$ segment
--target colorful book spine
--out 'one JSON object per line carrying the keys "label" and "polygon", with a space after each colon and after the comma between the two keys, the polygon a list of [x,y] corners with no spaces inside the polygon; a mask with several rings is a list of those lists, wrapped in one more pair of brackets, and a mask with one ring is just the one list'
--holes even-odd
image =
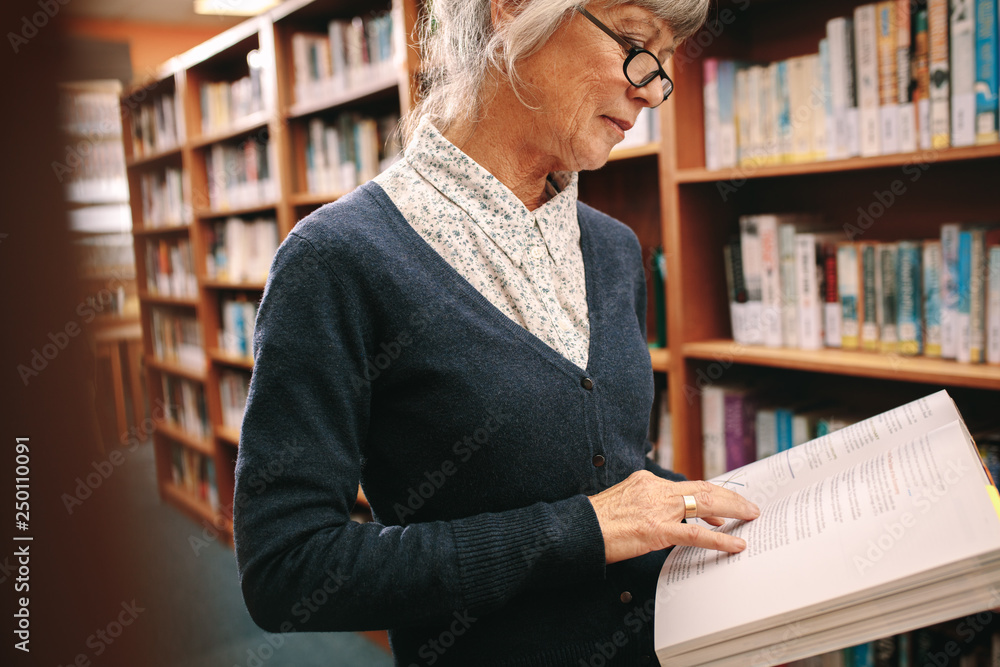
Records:
{"label": "colorful book spine", "polygon": [[926,7],[920,7],[914,15],[913,56],[914,90],[913,96],[917,117],[917,130],[918,144],[921,149],[926,150],[932,148],[932,137],[930,117],[930,83],[928,13]]}
{"label": "colorful book spine", "polygon": [[820,288],[817,276],[817,239],[813,233],[800,233],[795,236],[798,306],[798,345],[800,349],[817,350],[823,348],[822,313]]}
{"label": "colorful book spine", "polygon": [[747,293],[747,301],[745,307],[745,342],[749,344],[758,344],[763,342],[763,334],[761,320],[763,304],[762,299],[762,288],[763,274],[761,241],[756,216],[742,216],[740,220],[740,232],[741,254],[744,279]]}
{"label": "colorful book spine", "polygon": [[951,111],[952,129],[951,146],[974,146],[976,139],[976,101],[975,86],[976,76],[975,47],[976,43],[975,30],[974,0],[950,0],[951,10],[951,60],[950,64],[951,82]]}
{"label": "colorful book spine", "polygon": [[913,103],[911,55],[912,41],[912,19],[911,0],[895,0],[896,10],[896,71],[898,94],[899,152],[916,152],[918,143],[916,111]]}
{"label": "colorful book spine", "polygon": [[957,292],[957,326],[956,359],[960,362],[970,362],[972,347],[971,310],[972,256],[972,233],[968,230],[961,230],[958,235]]}
{"label": "colorful book spine", "polygon": [[743,466],[754,461],[756,457],[756,441],[755,436],[756,414],[755,401],[748,391],[740,389],[733,389],[726,392],[724,397],[725,413],[725,430],[726,464],[727,470],[732,470]]}
{"label": "colorful book spine", "polygon": [[788,84],[788,68],[787,61],[782,60],[774,63],[772,91],[774,102],[774,110],[778,150],[780,161],[784,162],[789,160],[793,150],[793,133]]}
{"label": "colorful book spine", "polygon": [[761,280],[762,306],[760,319],[763,333],[763,343],[769,347],[781,347],[783,343],[782,330],[782,289],[780,267],[780,258],[777,217],[771,215],[756,216],[761,252]]}
{"label": "colorful book spine", "polygon": [[939,240],[924,241],[922,266],[923,276],[924,328],[925,337],[924,355],[928,357],[942,357],[941,296],[941,244]]}
{"label": "colorful book spine", "polygon": [[716,170],[720,168],[721,160],[721,152],[719,146],[720,125],[718,71],[719,67],[719,60],[715,58],[706,58],[703,62],[703,79],[704,117],[705,165],[707,170]]}
{"label": "colorful book spine", "polygon": [[720,168],[736,167],[738,163],[737,154],[735,89],[736,63],[730,60],[722,60],[719,64],[717,73],[718,85],[719,141],[718,139],[719,161]]}
{"label": "colorful book spine", "polygon": [[1000,86],[1000,70],[998,70],[998,41],[998,7],[997,0],[976,0],[975,30],[976,34],[975,64],[976,68],[975,94],[976,100],[976,144],[996,143],[1000,138],[998,123],[998,86]]}
{"label": "colorful book spine", "polygon": [[921,354],[923,350],[921,276],[921,242],[900,241],[898,245],[898,268],[897,272],[898,300],[897,326],[898,330],[898,350],[900,354],[912,356]]}
{"label": "colorful book spine", "polygon": [[898,352],[898,281],[897,277],[898,249],[898,243],[878,243],[878,249],[877,260],[879,269],[880,309],[879,315],[880,333],[880,352],[887,354],[893,354]]}
{"label": "colorful book spine", "polygon": [[849,62],[848,49],[850,48],[849,33],[853,28],[851,20],[845,17],[828,20],[826,36],[829,47],[830,75],[830,103],[833,116],[833,146],[834,152],[830,154],[831,159],[842,159],[850,157],[847,124],[847,112],[853,92],[848,88],[853,86],[853,72]]}
{"label": "colorful book spine", "polygon": [[840,348],[842,344],[842,310],[840,302],[838,284],[838,260],[836,244],[829,242],[822,244],[822,255],[823,281],[822,290],[824,306],[823,318],[824,346],[832,348]]}
{"label": "colorful book spine", "polygon": [[937,149],[951,147],[950,92],[950,37],[948,0],[928,0],[929,60],[930,84],[930,126],[932,147]]}
{"label": "colorful book spine", "polygon": [[860,242],[859,247],[859,257],[861,273],[862,310],[861,325],[861,348],[866,351],[878,351],[880,342],[880,333],[878,313],[879,307],[878,291],[879,281],[877,244],[872,242]]}
{"label": "colorful book spine", "polygon": [[899,152],[899,105],[899,81],[897,75],[897,50],[898,34],[896,10],[896,0],[885,0],[876,4],[878,65],[879,79],[879,98],[880,150],[881,154],[894,154]]}
{"label": "colorful book spine", "polygon": [[876,3],[855,7],[854,14],[855,40],[857,76],[858,104],[860,119],[860,154],[864,157],[871,157],[881,154],[881,131],[879,115],[880,98],[879,89],[878,38]]}
{"label": "colorful book spine", "polygon": [[840,244],[837,249],[837,278],[841,309],[841,347],[846,350],[860,350],[860,320],[859,316],[861,311],[860,272],[858,257],[858,248],[856,244],[848,242]]}
{"label": "colorful book spine", "polygon": [[942,358],[949,359],[957,359],[959,324],[958,314],[959,306],[959,245],[960,225],[956,223],[947,223],[941,226],[941,285],[940,289],[941,311],[941,322]]}

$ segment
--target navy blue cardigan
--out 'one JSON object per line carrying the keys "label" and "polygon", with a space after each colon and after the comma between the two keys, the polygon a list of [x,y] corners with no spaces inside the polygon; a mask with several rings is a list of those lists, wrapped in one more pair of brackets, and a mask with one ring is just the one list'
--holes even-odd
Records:
{"label": "navy blue cardigan", "polygon": [[[602,534],[588,497],[645,468],[672,479],[681,479],[648,461],[647,426],[653,398],[653,382],[645,335],[645,282],[640,245],[629,228],[581,203],[578,207],[591,335],[588,369],[579,368],[500,312],[418,235],[377,185],[369,183],[302,220],[278,249],[259,310],[254,338],[255,364],[240,438],[234,504],[235,545],[243,594],[252,618],[264,629],[277,632],[388,629],[397,664],[503,666],[654,664],[652,640],[653,595],[664,551],[606,567]],[[349,520],[360,480],[376,520],[363,525]]]}

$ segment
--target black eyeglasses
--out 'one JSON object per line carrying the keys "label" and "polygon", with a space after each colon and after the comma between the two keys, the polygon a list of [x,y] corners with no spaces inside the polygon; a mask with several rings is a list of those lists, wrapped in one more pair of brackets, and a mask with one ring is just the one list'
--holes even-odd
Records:
{"label": "black eyeglasses", "polygon": [[634,87],[643,87],[659,78],[661,82],[663,95],[661,100],[650,106],[655,108],[669,97],[674,87],[673,82],[664,70],[658,58],[648,50],[637,47],[618,35],[601,22],[579,4],[574,8],[628,51],[622,68],[626,78]]}

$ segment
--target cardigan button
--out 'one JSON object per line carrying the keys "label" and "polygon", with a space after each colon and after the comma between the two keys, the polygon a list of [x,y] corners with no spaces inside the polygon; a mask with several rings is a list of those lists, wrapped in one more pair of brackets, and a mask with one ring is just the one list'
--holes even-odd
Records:
{"label": "cardigan button", "polygon": [[632,601],[632,595],[629,591],[625,591],[620,595],[620,599],[622,603],[627,604]]}
{"label": "cardigan button", "polygon": [[581,378],[581,385],[584,389],[591,390],[593,389],[594,384],[591,378],[587,377]]}
{"label": "cardigan button", "polygon": [[602,467],[605,463],[605,458],[602,454],[597,454],[592,457],[592,462],[595,467]]}

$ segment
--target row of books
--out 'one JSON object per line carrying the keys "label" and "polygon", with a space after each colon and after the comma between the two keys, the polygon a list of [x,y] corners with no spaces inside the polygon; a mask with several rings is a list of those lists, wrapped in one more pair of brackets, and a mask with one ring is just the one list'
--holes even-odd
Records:
{"label": "row of books", "polygon": [[219,379],[219,387],[221,399],[223,424],[228,427],[239,429],[241,426],[248,393],[251,375],[247,372],[235,370],[225,370],[220,372]]}
{"label": "row of books", "polygon": [[100,90],[75,90],[68,94],[61,95],[60,104],[60,125],[67,131],[77,135],[112,137],[121,137],[121,114],[118,93],[113,90],[104,91]]}
{"label": "row of books", "polygon": [[124,232],[94,235],[74,244],[74,253],[81,277],[106,277],[122,281],[135,280],[135,265],[132,234]]}
{"label": "row of books", "polygon": [[214,511],[218,511],[220,507],[214,462],[212,458],[177,443],[171,443],[171,472],[174,485],[208,504]]}
{"label": "row of books", "polygon": [[1000,630],[997,626],[997,616],[991,612],[984,612],[950,622],[880,639],[826,654],[787,663],[787,667],[922,667],[939,666],[970,667],[993,667],[1000,664]]}
{"label": "row of books", "polygon": [[820,41],[819,52],[768,64],[709,58],[704,61],[706,168],[715,169],[738,166],[864,157],[998,142],[998,61],[997,0],[889,0],[857,7],[851,17],[836,17],[827,23],[826,37]]}
{"label": "row of books", "polygon": [[[124,153],[120,139],[110,141],[104,140],[81,142],[76,147],[76,160],[71,159],[72,153],[68,153],[65,163],[53,163],[53,167],[60,182],[64,183],[68,200],[76,202],[123,202],[128,200],[128,188]],[[86,154],[78,152],[85,147]]]}
{"label": "row of books", "polygon": [[149,101],[132,107],[128,112],[132,138],[132,153],[136,158],[165,151],[177,147],[180,142],[177,120],[178,116],[177,99],[173,93],[165,93],[154,97]]}
{"label": "row of books", "polygon": [[326,32],[299,32],[292,35],[292,50],[296,101],[300,102],[341,93],[373,81],[394,77],[393,66],[394,55],[393,18],[391,12],[386,11],[363,16],[358,16],[348,20],[336,19],[329,22]]}
{"label": "row of books", "polygon": [[163,373],[161,378],[165,407],[165,420],[197,440],[207,440],[211,435],[204,390],[201,384],[188,379],[175,377]]}
{"label": "row of books", "polygon": [[837,348],[945,358],[974,363],[1000,363],[1000,228],[952,223],[942,225],[940,239],[887,242],[848,242],[843,231],[822,231],[819,218],[793,215],[757,215],[740,217],[740,235],[731,239],[724,250],[728,292],[734,339],[737,343],[806,349]]}
{"label": "row of books", "polygon": [[279,245],[277,224],[274,218],[260,218],[249,220],[237,217],[231,217],[223,221],[214,222],[208,229],[206,271],[208,278],[236,283],[247,282],[265,282],[270,264]]}
{"label": "row of books", "polygon": [[151,239],[146,242],[146,261],[147,289],[150,294],[187,298],[196,298],[198,294],[198,287],[192,260],[190,244],[187,239],[170,240],[166,239]]}
{"label": "row of books", "polygon": [[244,300],[225,299],[220,303],[221,313],[221,324],[218,334],[218,345],[221,350],[229,354],[251,359],[253,358],[253,336],[257,310],[257,303]]}
{"label": "row of books", "polygon": [[401,149],[395,137],[394,131],[399,122],[399,115],[394,113],[373,118],[353,112],[340,114],[330,123],[319,117],[310,120],[305,151],[306,167],[306,186],[310,193],[329,193],[346,192],[367,181],[386,169],[398,159]]}
{"label": "row of books", "polygon": [[200,85],[200,101],[202,133],[207,135],[223,131],[264,108],[261,83],[261,69],[257,67],[250,67],[248,76],[233,81],[205,82]]}
{"label": "row of books", "polygon": [[205,153],[209,206],[213,211],[222,211],[271,203],[277,200],[277,185],[271,165],[274,164],[273,144],[265,132],[263,135],[250,137],[240,142],[218,143],[212,145]]}
{"label": "row of books", "polygon": [[167,167],[161,170],[143,172],[140,176],[140,188],[143,216],[143,224],[148,227],[162,227],[189,224],[191,215],[183,172],[179,168]]}
{"label": "row of books", "polygon": [[177,314],[161,308],[152,308],[151,313],[151,328],[153,337],[155,357],[162,361],[178,365],[199,372],[205,369],[205,355],[199,322],[196,317]]}
{"label": "row of books", "polygon": [[865,417],[849,414],[827,402],[804,399],[796,400],[774,394],[765,389],[739,384],[712,383],[702,389],[702,421],[704,478],[709,479],[720,476],[729,471],[845,427]]}

